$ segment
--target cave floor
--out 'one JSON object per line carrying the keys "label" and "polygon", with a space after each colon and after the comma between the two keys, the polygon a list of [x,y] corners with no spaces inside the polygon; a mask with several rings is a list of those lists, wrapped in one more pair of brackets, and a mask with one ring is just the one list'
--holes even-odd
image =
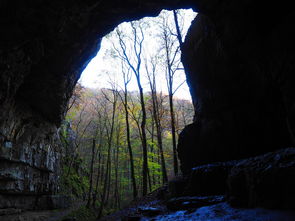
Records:
{"label": "cave floor", "polygon": [[71,207],[67,209],[47,210],[27,211],[21,212],[23,213],[9,215],[5,216],[0,216],[0,221],[58,221],[62,220],[62,219],[73,211],[77,210],[80,207],[86,203],[81,202],[77,202]]}
{"label": "cave floor", "polygon": [[[135,220],[146,221],[150,220],[155,221],[194,221],[295,221],[295,211],[290,211],[274,210],[259,208],[252,208],[248,209],[242,208],[232,208],[226,201],[217,203],[215,204],[196,208],[176,209],[172,210],[167,208],[167,201],[158,199],[157,195],[157,191],[133,202],[126,208],[102,218],[98,221],[131,221]],[[185,199],[182,204],[186,203]]]}

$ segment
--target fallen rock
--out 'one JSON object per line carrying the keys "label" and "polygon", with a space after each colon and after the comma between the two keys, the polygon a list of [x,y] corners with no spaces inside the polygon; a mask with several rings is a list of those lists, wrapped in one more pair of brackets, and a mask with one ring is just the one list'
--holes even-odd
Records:
{"label": "fallen rock", "polygon": [[295,209],[295,205],[294,201],[295,197],[295,148],[289,148],[285,149],[282,149],[278,151],[247,159],[241,161],[231,170],[228,178],[229,194],[230,202],[232,206],[249,207],[261,207],[273,209]]}
{"label": "fallen rock", "polygon": [[225,197],[223,195],[220,195],[216,196],[207,196],[201,197],[203,196],[187,197],[183,197],[173,198],[167,202],[167,208],[171,210],[184,210],[206,206],[216,204],[225,201]]}

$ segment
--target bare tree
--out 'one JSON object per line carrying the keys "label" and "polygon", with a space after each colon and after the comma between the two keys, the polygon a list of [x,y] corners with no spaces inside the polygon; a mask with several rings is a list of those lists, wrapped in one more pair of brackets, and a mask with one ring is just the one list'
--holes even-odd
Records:
{"label": "bare tree", "polygon": [[130,162],[131,175],[133,190],[133,196],[134,200],[136,198],[138,194],[137,191],[135,175],[134,168],[134,164],[132,148],[131,144],[130,133],[129,115],[128,108],[128,85],[131,79],[130,67],[129,69],[128,67],[126,71],[124,67],[124,63],[122,60],[122,72],[124,84],[124,97],[123,99],[121,95],[120,97],[121,99],[124,107],[125,115],[126,129],[127,145],[129,154]]}
{"label": "bare tree", "polygon": [[141,82],[141,77],[140,72],[142,60],[142,55],[144,36],[142,24],[139,22],[129,22],[132,30],[132,36],[129,37],[133,40],[133,45],[132,49],[134,57],[132,59],[132,55],[127,53],[127,48],[124,37],[121,31],[117,27],[116,32],[119,42],[120,49],[117,49],[114,45],[114,48],[119,56],[130,68],[136,78],[138,88],[140,97],[142,116],[140,128],[141,128],[141,136],[143,155],[142,181],[142,194],[145,195],[147,194],[148,185],[148,159],[147,148],[146,125],[146,117],[147,119],[146,113],[144,95],[143,88]]}
{"label": "bare tree", "polygon": [[[100,206],[98,214],[99,219],[102,215],[103,209],[108,200],[110,183],[111,167],[111,150],[113,138],[115,123],[115,118],[117,105],[118,95],[117,90],[116,92],[113,88],[112,90],[110,90],[112,94],[112,99],[110,99],[106,93],[103,93],[107,101],[112,104],[111,116],[110,120],[107,116],[108,126],[106,127],[107,141],[107,162],[105,174],[105,178],[104,182],[103,191],[101,199]],[[109,111],[105,107],[106,116]]]}
{"label": "bare tree", "polygon": [[86,207],[88,207],[89,209],[91,202],[91,197],[93,186],[93,168],[94,166],[95,154],[96,140],[94,139],[93,138],[92,149],[91,161],[90,168],[90,179],[89,181],[90,185],[88,193],[88,198]]}
{"label": "bare tree", "polygon": [[175,76],[178,71],[184,69],[181,67],[180,54],[180,47],[182,44],[182,39],[180,27],[178,22],[177,15],[176,11],[174,11],[174,19],[176,31],[174,29],[169,19],[168,14],[163,14],[160,26],[162,31],[160,37],[163,44],[162,50],[164,53],[165,58],[166,74],[166,82],[168,91],[171,123],[172,142],[173,150],[174,174],[177,175],[178,173],[178,163],[176,147],[177,147],[176,137],[175,118],[173,99],[175,93],[185,82],[185,80],[175,86]]}
{"label": "bare tree", "polygon": [[150,60],[151,70],[149,70],[149,66],[146,60],[145,65],[146,72],[149,82],[151,92],[152,104],[153,108],[152,109],[152,114],[154,122],[156,127],[157,139],[158,147],[160,152],[161,160],[161,166],[163,181],[163,183],[167,183],[168,179],[165,160],[163,148],[162,136],[163,130],[161,123],[160,110],[160,106],[157,93],[156,76],[157,62],[156,58],[151,58]]}

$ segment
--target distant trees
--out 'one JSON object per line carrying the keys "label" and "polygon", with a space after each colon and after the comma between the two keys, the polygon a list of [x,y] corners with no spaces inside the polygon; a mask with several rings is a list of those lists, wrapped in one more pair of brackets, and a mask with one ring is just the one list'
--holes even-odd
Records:
{"label": "distant trees", "polygon": [[[115,89],[101,89],[96,91],[88,89],[84,90],[82,99],[79,107],[73,106],[69,112],[66,120],[71,123],[76,135],[75,139],[80,140],[79,147],[76,151],[76,155],[84,162],[85,168],[88,172],[84,174],[89,182],[87,192],[85,192],[88,206],[97,207],[101,216],[108,210],[114,208],[116,209],[135,197],[138,192],[143,192],[142,166],[143,158],[140,120],[142,115],[140,96],[138,92],[132,92],[127,90],[114,88]],[[143,94],[146,103],[147,117],[147,122],[146,127],[147,133],[147,154],[149,162],[149,176],[147,184],[153,190],[166,182],[173,171],[173,153],[171,150],[171,127],[169,115],[169,96],[163,94],[154,90],[155,86],[153,86],[153,92],[148,92]],[[184,100],[174,100],[175,105],[176,125],[176,130],[181,130],[185,125],[184,121],[188,123],[192,122],[193,112],[193,108],[191,102]],[[152,70],[148,70],[151,76],[151,85],[155,84],[155,77]],[[74,164],[74,160],[67,164],[72,167]],[[81,129],[79,125],[84,125],[88,127]],[[79,118],[82,116],[87,116],[90,118]],[[71,176],[71,174],[66,173],[66,175]],[[128,119],[126,122],[126,115]]]}

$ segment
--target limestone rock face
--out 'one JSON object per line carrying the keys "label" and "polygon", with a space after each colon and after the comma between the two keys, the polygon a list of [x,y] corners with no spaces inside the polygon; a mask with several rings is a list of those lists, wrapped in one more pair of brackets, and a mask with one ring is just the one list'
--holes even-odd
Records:
{"label": "limestone rock face", "polygon": [[[184,130],[180,136],[178,150],[182,171],[186,174],[192,167],[218,161],[225,161],[246,158],[285,147],[292,146],[294,142],[294,110],[295,102],[294,98],[295,90],[290,86],[295,84],[294,65],[295,42],[290,39],[295,37],[295,31],[290,29],[291,20],[295,15],[295,11],[285,6],[263,4],[248,0],[237,3],[228,0],[226,4],[220,3],[220,8],[206,13],[199,13],[191,27],[182,49],[182,58],[187,74],[188,81],[194,102],[196,113],[195,122]],[[272,8],[278,7],[283,10],[275,9],[278,13],[273,16],[265,9],[266,5]]]}
{"label": "limestone rock face", "polygon": [[[23,209],[34,208],[38,205],[36,203],[38,198],[44,195],[50,195],[58,192],[59,161],[60,157],[58,147],[58,139],[53,127],[45,122],[35,121],[30,122],[29,117],[25,123],[25,116],[20,114],[24,118],[16,119],[12,117],[11,122],[7,118],[6,125],[7,127],[4,126],[2,132],[7,132],[0,135],[0,208],[21,208]],[[8,124],[12,122],[12,126]]]}

